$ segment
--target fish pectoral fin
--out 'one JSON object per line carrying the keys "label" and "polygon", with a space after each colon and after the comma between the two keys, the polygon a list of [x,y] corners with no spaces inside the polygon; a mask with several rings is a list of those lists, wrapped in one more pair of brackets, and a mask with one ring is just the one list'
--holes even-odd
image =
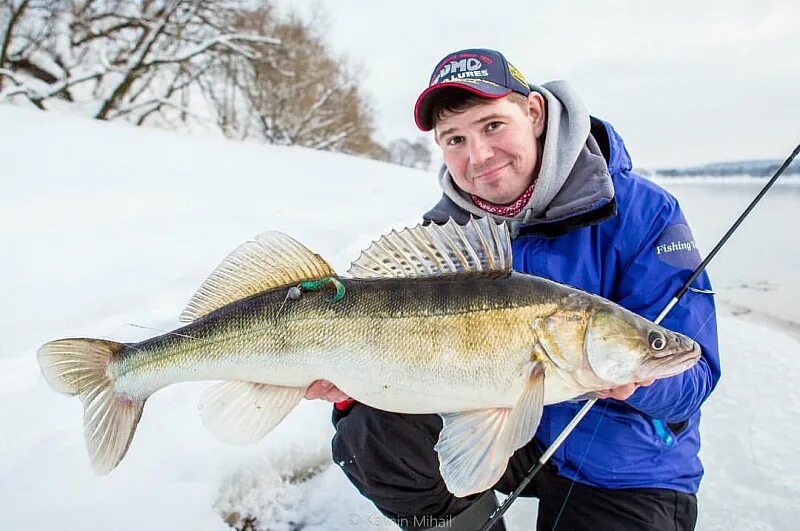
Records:
{"label": "fish pectoral fin", "polygon": [[515,451],[525,445],[533,438],[542,416],[544,389],[544,372],[538,363],[534,368],[522,394],[513,408],[496,408],[457,413],[440,414],[443,420],[443,428],[435,448],[439,456],[441,474],[449,491],[459,497],[486,491],[498,482],[507,468],[508,461]]}
{"label": "fish pectoral fin", "polygon": [[202,423],[221,441],[234,444],[246,444],[256,442],[261,439],[282,421],[286,416],[300,401],[305,393],[305,388],[284,387],[243,381],[233,381],[220,383],[208,388],[203,394],[198,406]]}

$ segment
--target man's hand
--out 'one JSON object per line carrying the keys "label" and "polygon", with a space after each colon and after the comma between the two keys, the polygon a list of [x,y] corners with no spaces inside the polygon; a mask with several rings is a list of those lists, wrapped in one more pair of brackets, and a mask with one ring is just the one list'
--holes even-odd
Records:
{"label": "man's hand", "polygon": [[321,399],[333,402],[341,402],[350,398],[331,382],[326,380],[315,380],[308,388],[305,394],[305,398],[310,400],[317,399]]}
{"label": "man's hand", "polygon": [[654,383],[655,379],[645,380],[646,381],[637,382],[613,388],[601,390],[594,393],[598,399],[602,399],[611,398],[622,401],[630,397],[638,387],[646,387]]}

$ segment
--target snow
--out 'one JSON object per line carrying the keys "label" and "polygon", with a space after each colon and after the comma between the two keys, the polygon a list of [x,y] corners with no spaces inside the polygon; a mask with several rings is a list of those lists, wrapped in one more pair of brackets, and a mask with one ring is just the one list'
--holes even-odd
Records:
{"label": "snow", "polygon": [[[195,405],[206,384],[181,384],[159,391],[149,401],[127,457],[114,472],[101,478],[92,474],[84,448],[80,401],[53,393],[39,374],[35,353],[40,344],[59,337],[82,336],[132,341],[178,326],[177,317],[197,286],[230,250],[262,230],[281,229],[307,244],[341,272],[372,239],[394,227],[412,226],[439,195],[433,174],[344,155],[188,136],[5,106],[0,108],[0,173],[3,185],[0,200],[0,338],[0,529],[228,529],[223,517],[255,516],[275,529],[313,530],[393,528],[330,461],[330,405],[306,401],[263,441],[253,446],[229,446],[218,442],[200,425]],[[776,289],[762,290],[755,306],[723,289],[719,298],[734,297],[718,311],[724,378],[704,409],[702,455],[708,472],[700,490],[700,529],[790,529],[800,494],[800,462],[795,457],[800,407],[796,365],[800,355],[795,315],[766,310],[791,306],[784,298],[797,272],[757,279]],[[519,500],[507,518],[509,530],[530,529],[535,518],[535,500]],[[745,245],[716,266],[720,276],[739,283],[732,265],[755,253]],[[784,244],[770,260],[790,268],[798,261],[796,249]],[[693,227],[720,226],[718,209],[710,220],[697,207],[690,217]],[[795,212],[799,195],[784,192]],[[708,250],[718,234],[702,234]]]}

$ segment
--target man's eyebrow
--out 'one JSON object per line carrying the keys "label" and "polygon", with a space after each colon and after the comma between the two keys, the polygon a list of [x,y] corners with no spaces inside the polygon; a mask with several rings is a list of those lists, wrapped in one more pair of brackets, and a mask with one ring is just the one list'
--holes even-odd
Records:
{"label": "man's eyebrow", "polygon": [[[507,118],[507,116],[501,113],[493,113],[486,116],[480,118],[474,121],[471,125],[479,125],[485,122],[501,118]],[[441,138],[455,131],[455,128],[449,128],[437,133],[437,138]]]}
{"label": "man's eyebrow", "polygon": [[505,115],[501,113],[493,113],[491,114],[486,116],[478,119],[473,122],[473,125],[477,125],[485,122],[501,118],[507,118],[507,115]]}

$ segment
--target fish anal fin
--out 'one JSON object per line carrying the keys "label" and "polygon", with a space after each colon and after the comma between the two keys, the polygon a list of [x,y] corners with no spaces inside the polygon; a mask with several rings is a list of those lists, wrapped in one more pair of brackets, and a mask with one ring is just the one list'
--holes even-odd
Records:
{"label": "fish anal fin", "polygon": [[443,420],[443,428],[435,448],[439,456],[441,474],[449,491],[459,498],[488,490],[500,480],[508,465],[508,461],[515,451],[528,443],[534,436],[542,416],[544,392],[544,373],[541,364],[534,364],[523,391],[513,408],[496,408],[457,413],[440,414]]}
{"label": "fish anal fin", "polygon": [[261,439],[282,421],[300,401],[305,393],[305,388],[284,387],[243,381],[221,382],[204,391],[198,406],[202,422],[216,437],[224,442],[236,444],[249,444]]}
{"label": "fish anal fin", "polygon": [[183,322],[191,322],[228,304],[277,287],[292,285],[305,281],[335,276],[335,272],[326,261],[292,238],[282,233],[273,231],[263,233],[252,240],[244,243],[231,252],[203,283],[194,295],[179,318]]}

